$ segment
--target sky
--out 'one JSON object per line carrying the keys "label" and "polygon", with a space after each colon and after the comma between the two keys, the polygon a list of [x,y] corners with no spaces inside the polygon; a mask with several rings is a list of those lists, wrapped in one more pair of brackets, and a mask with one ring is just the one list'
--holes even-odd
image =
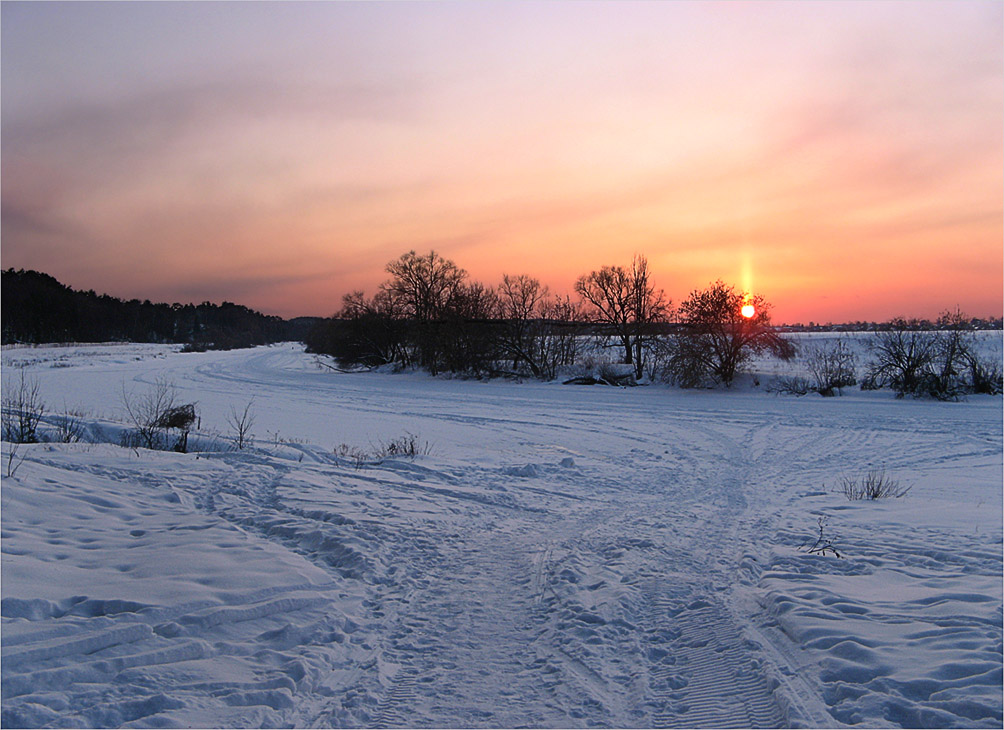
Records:
{"label": "sky", "polygon": [[1,267],[39,269],[73,287],[156,301],[234,301],[278,316],[331,315],[350,290],[376,291],[386,264],[409,250],[439,252],[485,283],[496,284],[504,274],[529,274],[564,294],[583,273],[646,255],[656,282],[675,303],[719,278],[767,297],[778,322],[882,320],[901,315],[928,317],[958,307],[974,316],[1001,316],[1004,301],[1004,3],[986,2],[148,2],[3,2],[0,6]]}

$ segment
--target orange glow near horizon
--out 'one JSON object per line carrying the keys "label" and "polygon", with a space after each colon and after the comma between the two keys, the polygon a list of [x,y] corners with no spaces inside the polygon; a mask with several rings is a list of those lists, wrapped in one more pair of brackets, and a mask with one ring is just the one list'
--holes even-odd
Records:
{"label": "orange glow near horizon", "polygon": [[[0,6],[3,88],[2,267],[39,269],[76,288],[158,301],[234,301],[278,316],[332,315],[348,291],[376,292],[388,263],[409,250],[439,252],[485,285],[497,285],[505,273],[534,275],[558,294],[571,294],[577,277],[606,265],[629,266],[634,253],[647,256],[653,281],[676,303],[718,279],[770,301],[774,322],[881,321],[897,316],[931,317],[957,306],[974,317],[1001,316],[1004,304],[1004,5],[984,2],[926,3],[548,3],[139,3],[5,3]],[[121,69],[113,84],[106,69]]]}

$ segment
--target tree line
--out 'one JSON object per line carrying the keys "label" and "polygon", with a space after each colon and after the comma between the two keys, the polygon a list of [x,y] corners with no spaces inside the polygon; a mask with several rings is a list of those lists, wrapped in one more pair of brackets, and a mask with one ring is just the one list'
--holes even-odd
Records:
{"label": "tree line", "polygon": [[312,322],[287,321],[275,316],[268,316],[234,303],[168,304],[133,299],[128,301],[92,291],[78,291],[64,285],[51,276],[37,271],[12,269],[3,270],[0,291],[2,310],[2,344],[25,343],[95,342],[115,341],[185,343],[192,349],[226,349],[302,339]]}
{"label": "tree line", "polygon": [[[579,277],[574,286],[575,298],[553,293],[535,277],[506,274],[494,288],[472,280],[460,266],[432,251],[422,256],[411,250],[385,266],[388,277],[371,297],[358,290],[344,296],[341,309],[331,318],[319,322],[304,339],[309,352],[332,355],[343,368],[389,365],[423,368],[433,374],[448,373],[481,376],[504,375],[552,379],[564,368],[580,364],[591,355],[583,345],[590,336],[616,348],[629,373],[610,375],[620,380],[660,379],[690,387],[706,383],[730,385],[744,364],[756,353],[769,351],[785,359],[792,357],[795,349],[771,327],[769,303],[760,296],[739,291],[719,280],[703,290],[696,290],[675,309],[663,291],[654,286],[645,256],[635,256],[629,266],[604,266]],[[744,317],[744,305],[753,307]]]}
{"label": "tree line", "polygon": [[[956,323],[946,323],[946,312],[942,312],[940,316],[934,320],[923,318],[896,318],[882,322],[858,320],[836,324],[832,323],[820,324],[811,321],[807,324],[785,324],[778,326],[778,330],[784,332],[873,332],[890,331],[904,328],[915,331],[934,331],[956,328]],[[962,323],[968,330],[1004,330],[1004,319],[991,317],[970,317],[966,315]]]}
{"label": "tree line", "polygon": [[982,353],[975,339],[971,318],[958,310],[943,313],[931,329],[917,329],[915,320],[892,319],[887,327],[877,332],[873,347],[873,358],[861,384],[862,390],[890,387],[901,398],[907,395],[932,397],[941,400],[957,400],[968,394],[1000,394],[1004,389],[1004,377],[999,359]]}

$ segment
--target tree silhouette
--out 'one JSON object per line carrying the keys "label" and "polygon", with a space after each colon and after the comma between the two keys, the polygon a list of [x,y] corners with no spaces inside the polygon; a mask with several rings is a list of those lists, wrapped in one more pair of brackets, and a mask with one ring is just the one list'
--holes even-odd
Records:
{"label": "tree silhouette", "polygon": [[636,377],[640,379],[643,375],[645,347],[647,340],[654,334],[652,325],[665,320],[670,304],[666,299],[662,290],[656,290],[650,281],[647,261],[644,256],[635,255],[630,270],[617,266],[607,266],[580,277],[575,284],[575,290],[590,308],[590,313],[595,321],[610,326],[624,350],[624,363],[633,365]]}
{"label": "tree silhouette", "polygon": [[[770,324],[770,305],[762,296],[737,292],[734,287],[719,280],[704,290],[696,290],[680,305],[679,312],[683,329],[675,336],[673,361],[671,369],[677,382],[684,387],[694,387],[708,377],[719,383],[730,386],[738,372],[754,353],[769,351],[784,359],[790,359],[794,354],[793,346],[777,334]],[[744,317],[742,311],[743,305],[752,305],[755,312],[752,317]]]}

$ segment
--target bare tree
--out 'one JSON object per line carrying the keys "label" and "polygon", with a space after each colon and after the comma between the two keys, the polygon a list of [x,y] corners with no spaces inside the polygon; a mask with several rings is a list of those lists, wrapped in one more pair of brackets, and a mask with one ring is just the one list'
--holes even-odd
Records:
{"label": "bare tree", "polygon": [[554,295],[535,278],[523,275],[515,276],[505,275],[496,295],[498,300],[497,316],[501,324],[498,337],[502,356],[512,362],[512,370],[548,380],[554,378],[559,368],[574,364],[578,350],[578,336],[582,315],[581,308],[567,296],[562,297]]}
{"label": "bare tree", "polygon": [[238,449],[242,450],[250,443],[251,429],[255,421],[255,413],[251,410],[255,400],[252,397],[245,405],[242,410],[237,410],[237,408],[231,405],[229,414],[227,418],[227,422],[234,434],[234,442]]}
{"label": "bare tree", "polygon": [[874,356],[867,378],[869,385],[878,387],[888,384],[900,398],[907,394],[919,394],[923,391],[937,348],[937,339],[933,332],[919,330],[918,323],[912,323],[902,318],[891,320],[891,329],[877,333],[872,345]]}
{"label": "bare tree", "polygon": [[[674,380],[683,387],[693,387],[709,377],[716,382],[730,386],[737,373],[755,352],[770,351],[784,359],[790,359],[794,354],[794,347],[775,332],[770,323],[770,305],[761,296],[741,293],[719,280],[703,291],[695,290],[679,307],[683,329],[674,338],[674,350],[670,367]],[[754,309],[753,316],[743,316],[743,308],[750,304]]]}
{"label": "bare tree", "polygon": [[635,377],[640,379],[643,373],[645,349],[657,338],[653,325],[667,320],[671,307],[671,302],[665,298],[664,291],[655,289],[651,281],[646,257],[636,255],[633,260],[631,274],[629,281],[629,310],[631,317],[631,329],[634,351]]}
{"label": "bare tree", "polygon": [[971,389],[966,377],[971,371],[972,356],[977,350],[969,318],[959,310],[942,312],[937,322],[938,331],[931,364],[931,373],[926,388],[929,393],[940,400],[956,400]]}
{"label": "bare tree", "polygon": [[456,320],[457,309],[470,303],[472,297],[477,298],[471,291],[465,290],[466,272],[434,251],[421,257],[411,250],[386,266],[391,278],[379,286],[395,314],[409,321],[407,332],[415,356],[406,355],[405,360],[414,360],[435,375],[442,366],[444,354],[441,339],[444,333],[443,321],[452,316]]}
{"label": "bare tree", "polygon": [[829,345],[813,345],[808,348],[805,358],[806,366],[813,379],[813,389],[824,396],[833,396],[841,393],[841,388],[856,384],[856,356],[842,338]]}
{"label": "bare tree", "polygon": [[308,351],[333,355],[344,366],[364,365],[370,367],[395,362],[408,365],[408,352],[406,345],[406,326],[391,297],[386,291],[380,291],[368,300],[360,290],[344,295],[342,308],[331,320],[327,320],[313,330],[308,337]]}
{"label": "bare tree", "polygon": [[499,356],[498,339],[495,335],[499,325],[493,319],[497,309],[497,299],[494,289],[477,282],[463,282],[454,289],[450,298],[445,304],[439,320],[430,323],[424,342],[423,361],[433,374],[441,370],[457,373],[484,374],[494,371]]}
{"label": "bare tree", "polygon": [[386,266],[386,270],[392,278],[381,285],[381,290],[385,291],[402,315],[423,322],[443,316],[448,304],[467,277],[466,272],[451,261],[443,258],[434,251],[424,256],[419,256],[412,250]]}
{"label": "bare tree", "polygon": [[548,287],[542,286],[538,279],[523,275],[515,276],[504,275],[502,283],[497,289],[498,309],[498,317],[504,324],[501,334],[501,347],[504,353],[512,362],[513,370],[518,370],[520,363],[525,364],[535,377],[541,377],[542,372],[538,349],[540,328],[539,324],[543,314],[542,309],[549,297]]}
{"label": "bare tree", "polygon": [[38,380],[27,375],[24,369],[20,367],[18,377],[12,382],[8,380],[4,385],[2,405],[2,423],[3,439],[12,443],[33,443],[38,441],[37,429],[45,412],[45,406],[42,400]]}
{"label": "bare tree", "polygon": [[646,341],[653,334],[651,325],[665,320],[670,305],[661,290],[656,290],[650,281],[647,261],[644,256],[635,255],[630,271],[618,266],[605,266],[579,278],[574,289],[588,306],[595,321],[610,326],[624,350],[624,363],[633,365],[636,377],[641,378],[644,372],[644,350]]}
{"label": "bare tree", "polygon": [[165,423],[168,416],[175,408],[176,394],[176,386],[165,378],[158,378],[146,392],[138,393],[127,391],[123,383],[121,393],[121,398],[128,418],[134,427],[139,446],[151,449],[162,449],[166,447],[167,427]]}
{"label": "bare tree", "polygon": [[544,302],[541,308],[541,317],[537,339],[536,353],[541,372],[540,377],[550,380],[556,377],[559,368],[573,365],[578,358],[580,346],[579,336],[581,327],[582,315],[581,307],[567,296],[556,296]]}
{"label": "bare tree", "polygon": [[878,333],[873,344],[874,357],[867,378],[869,387],[891,386],[898,398],[908,394],[919,396],[927,395],[942,400],[956,400],[968,393],[1000,393],[1004,387],[999,363],[981,358],[970,318],[958,310],[943,312],[935,324],[936,330],[929,330],[930,323],[899,318],[891,321],[889,329]]}

